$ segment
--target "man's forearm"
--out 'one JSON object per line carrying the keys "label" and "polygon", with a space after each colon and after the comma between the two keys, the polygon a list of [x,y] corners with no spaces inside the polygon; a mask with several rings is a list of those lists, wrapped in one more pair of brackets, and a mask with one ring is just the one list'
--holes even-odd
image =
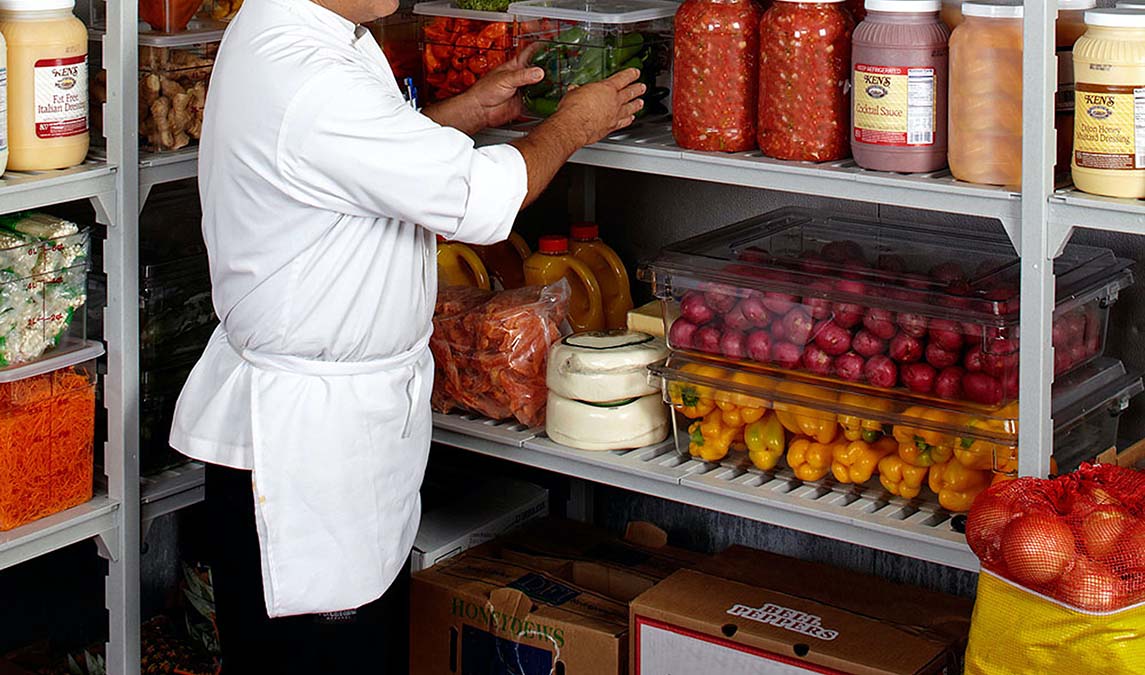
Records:
{"label": "man's forearm", "polygon": [[423,108],[422,113],[440,125],[454,128],[468,135],[473,135],[485,129],[485,118],[484,111],[480,105],[474,104],[467,99],[465,94],[460,94]]}
{"label": "man's forearm", "polygon": [[510,142],[523,156],[527,169],[528,187],[522,208],[532,203],[544,191],[560,169],[576,151],[585,144],[586,138],[580,121],[574,118],[564,116],[559,112],[534,128],[527,136]]}

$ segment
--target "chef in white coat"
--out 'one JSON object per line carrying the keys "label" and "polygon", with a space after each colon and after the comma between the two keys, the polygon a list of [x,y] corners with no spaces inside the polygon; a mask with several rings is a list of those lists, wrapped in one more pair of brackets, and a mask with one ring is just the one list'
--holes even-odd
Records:
{"label": "chef in white coat", "polygon": [[537,196],[574,151],[632,122],[644,90],[634,69],[568,93],[556,114],[514,143],[476,149],[469,134],[510,121],[522,111],[517,88],[540,81],[544,73],[519,59],[492,72],[465,94],[419,112],[406,103],[381,50],[361,24],[396,11],[398,0],[247,0],[222,40],[211,82],[199,160],[204,236],[209,252],[215,310],[222,321],[180,395],[169,442],[184,454],[208,463],[207,506],[218,551],[212,561],[225,674],[379,672],[377,655],[405,647],[406,618],[388,628],[380,597],[402,576],[419,520],[419,490],[430,447],[432,364],[427,346],[436,294],[435,235],[481,245],[506,239],[518,211]]}

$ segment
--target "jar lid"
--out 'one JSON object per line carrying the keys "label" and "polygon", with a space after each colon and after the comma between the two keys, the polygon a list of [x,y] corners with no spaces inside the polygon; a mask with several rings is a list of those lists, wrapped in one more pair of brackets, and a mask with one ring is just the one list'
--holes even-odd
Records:
{"label": "jar lid", "polygon": [[941,0],[865,0],[865,10],[874,11],[900,13],[929,13],[941,11]]}
{"label": "jar lid", "polygon": [[573,240],[580,241],[591,240],[599,238],[599,226],[593,223],[574,223],[570,228],[570,235]]}
{"label": "jar lid", "polygon": [[1145,12],[1131,8],[1105,8],[1088,10],[1085,14],[1085,23],[1090,26],[1132,28],[1145,28]]}
{"label": "jar lid", "polygon": [[822,4],[839,3],[847,1],[845,0],[775,0],[778,2],[787,2],[809,4]]}
{"label": "jar lid", "polygon": [[560,235],[545,235],[540,237],[539,242],[539,251],[543,253],[549,253],[560,254],[569,252],[569,242],[567,237]]}
{"label": "jar lid", "polygon": [[65,10],[70,11],[74,9],[75,5],[75,0],[0,0],[0,11],[11,11],[15,12],[30,11],[52,11]]}
{"label": "jar lid", "polygon": [[974,2],[964,2],[962,6],[962,11],[965,16],[983,17],[990,18],[1022,18],[1024,15],[1024,7],[1020,4],[1001,4]]}
{"label": "jar lid", "polygon": [[1058,0],[1058,7],[1059,11],[1064,10],[1069,11],[1086,10],[1094,8],[1097,6],[1097,0]]}

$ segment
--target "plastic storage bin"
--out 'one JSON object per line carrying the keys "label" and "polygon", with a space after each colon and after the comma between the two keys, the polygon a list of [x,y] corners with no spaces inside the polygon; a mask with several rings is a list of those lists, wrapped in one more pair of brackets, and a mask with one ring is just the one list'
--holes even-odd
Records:
{"label": "plastic storage bin", "polygon": [[512,15],[505,13],[458,9],[450,0],[432,2],[422,2],[414,6],[413,13],[418,16],[426,102],[435,102],[464,92],[485,73],[508,60],[514,53],[518,25]]}
{"label": "plastic storage bin", "polygon": [[418,19],[411,10],[399,10],[399,12],[366,25],[383,51],[399,85],[406,78],[412,78],[420,91],[423,87],[422,64],[422,56],[419,44],[418,29],[419,24]]}
{"label": "plastic storage bin", "polygon": [[182,359],[198,359],[218,322],[213,309],[208,263],[205,255],[197,255],[165,263],[142,266],[140,281],[140,351],[145,363],[169,363]]}
{"label": "plastic storage bin", "polygon": [[177,400],[196,360],[192,359],[179,365],[141,372],[140,442],[141,446],[141,473],[147,476],[186,461],[186,457],[171,448],[168,442]]}
{"label": "plastic storage bin", "polygon": [[19,368],[0,371],[0,530],[8,530],[89,501],[93,491],[93,447],[95,424],[96,359],[104,352],[99,343],[87,343],[80,349]]}
{"label": "plastic storage bin", "polygon": [[226,22],[232,20],[243,4],[243,0],[203,0],[202,5],[202,15],[216,21],[221,21]]}
{"label": "plastic storage bin", "polygon": [[673,25],[678,4],[667,0],[529,0],[510,4],[509,12],[520,21],[520,48],[538,44],[532,63],[545,69],[546,79],[524,91],[525,106],[532,114],[543,117],[552,114],[569,87],[602,80],[626,68],[641,68],[641,79],[648,87],[642,114],[663,114],[669,111],[666,100],[670,93]]}
{"label": "plastic storage bin", "polygon": [[[641,273],[662,300],[669,345],[675,350],[688,351],[764,369],[796,373],[804,379],[833,378],[884,390],[897,388],[927,400],[961,400],[971,407],[996,407],[1018,398],[1019,261],[1007,239],[983,234],[973,238],[950,228],[905,224],[794,208],[780,210],[666,247]],[[1107,249],[1070,245],[1055,262],[1057,304],[1054,321],[1055,373],[1060,375],[1103,353],[1109,306],[1133,279],[1128,260],[1118,259]]]}
{"label": "plastic storage bin", "polygon": [[[799,479],[814,481],[833,476],[837,482],[865,483],[879,472],[879,460],[892,457],[881,469],[888,475],[915,472],[917,481],[940,465],[955,463],[984,489],[997,475],[1017,474],[1018,403],[997,410],[969,413],[954,404],[925,405],[891,396],[872,395],[852,386],[826,383],[811,384],[753,372],[684,355],[674,355],[665,362],[651,366],[652,380],[660,385],[665,401],[676,409],[675,430],[678,447],[706,461],[719,462],[744,449],[755,469],[772,470],[786,465]],[[1060,470],[1070,470],[1116,444],[1119,415],[1143,388],[1140,375],[1128,374],[1120,361],[1103,357],[1060,379],[1054,386],[1054,454]]]}

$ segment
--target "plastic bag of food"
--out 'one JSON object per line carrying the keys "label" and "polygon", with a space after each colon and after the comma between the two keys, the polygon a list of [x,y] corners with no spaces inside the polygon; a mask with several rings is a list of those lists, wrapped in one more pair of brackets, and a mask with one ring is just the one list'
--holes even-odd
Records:
{"label": "plastic bag of food", "polygon": [[967,522],[967,540],[982,564],[966,662],[966,674],[1001,675],[1024,673],[1145,673],[1145,474],[1115,465],[1084,465],[1075,472],[1051,480],[1023,478],[993,486],[975,501]]}
{"label": "plastic bag of food", "polygon": [[514,418],[526,426],[542,426],[545,421],[547,357],[550,345],[560,338],[560,326],[566,317],[570,291],[569,283],[563,280],[545,287],[534,286],[494,293],[471,287],[444,287],[439,289],[430,346],[435,359],[436,374],[432,402],[433,408],[440,413],[462,408],[494,419]]}

